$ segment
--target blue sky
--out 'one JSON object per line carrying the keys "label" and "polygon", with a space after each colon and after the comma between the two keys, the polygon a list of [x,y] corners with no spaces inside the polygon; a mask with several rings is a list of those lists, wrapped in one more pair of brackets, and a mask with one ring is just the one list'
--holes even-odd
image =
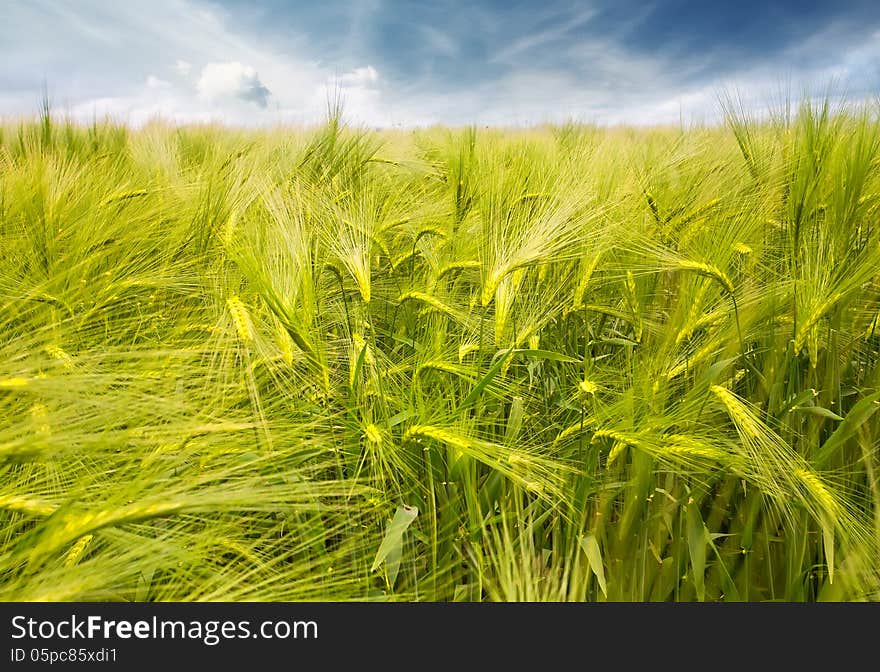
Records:
{"label": "blue sky", "polygon": [[784,92],[823,91],[832,81],[854,101],[880,94],[880,6],[876,0],[692,2],[681,0],[504,1],[324,0],[307,2],[276,0],[160,0],[116,2],[93,0],[6,0],[0,39],[0,116],[30,115],[36,111],[44,81],[56,109],[83,120],[107,114],[136,125],[158,116],[180,122],[215,120],[236,124],[310,123],[321,118],[332,91],[342,95],[348,120],[368,125],[485,124],[517,125],[577,119],[606,124],[622,123],[651,124],[715,118],[719,91],[736,89],[749,105],[760,108]]}

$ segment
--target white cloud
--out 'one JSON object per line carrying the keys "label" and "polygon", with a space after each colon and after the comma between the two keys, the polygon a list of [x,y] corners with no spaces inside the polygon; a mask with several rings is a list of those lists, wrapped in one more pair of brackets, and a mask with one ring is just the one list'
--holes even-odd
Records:
{"label": "white cloud", "polygon": [[145,92],[132,97],[111,97],[97,98],[72,107],[70,111],[74,118],[86,119],[110,117],[116,121],[139,127],[153,120],[161,120],[167,122],[181,124],[223,121],[223,119],[206,111],[186,105],[186,102],[162,92]]}
{"label": "white cloud", "polygon": [[339,78],[339,84],[344,87],[369,87],[377,83],[379,79],[379,75],[376,69],[371,64],[363,67],[359,67],[349,72],[343,73]]}
{"label": "white cloud", "polygon": [[184,60],[178,59],[175,64],[174,68],[179,74],[183,76],[187,76],[190,71],[192,66],[189,62]]}
{"label": "white cloud", "polygon": [[149,75],[146,80],[146,86],[151,89],[166,89],[171,87],[170,82],[161,79],[153,75]]}
{"label": "white cloud", "polygon": [[253,67],[244,65],[237,61],[221,63],[208,63],[202,70],[196,88],[201,98],[210,101],[221,101],[225,99],[238,99],[254,103],[262,108],[266,108],[271,91],[264,85]]}

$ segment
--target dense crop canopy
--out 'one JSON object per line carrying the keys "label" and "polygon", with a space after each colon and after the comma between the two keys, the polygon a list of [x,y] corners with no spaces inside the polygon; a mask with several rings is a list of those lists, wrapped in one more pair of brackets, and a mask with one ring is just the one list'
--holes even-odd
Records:
{"label": "dense crop canopy", "polygon": [[107,123],[84,128],[49,119],[0,129],[0,600],[847,600],[880,598],[880,414],[880,123],[873,111],[804,103],[797,115],[756,123],[732,112],[724,128],[602,129],[581,125],[523,130],[359,131],[333,118],[320,130],[264,131],[149,125],[137,131]]}

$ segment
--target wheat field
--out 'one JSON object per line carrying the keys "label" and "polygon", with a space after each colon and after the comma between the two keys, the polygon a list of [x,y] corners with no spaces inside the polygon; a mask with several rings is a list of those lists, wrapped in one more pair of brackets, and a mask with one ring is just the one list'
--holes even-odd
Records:
{"label": "wheat field", "polygon": [[647,601],[870,600],[880,598],[880,415],[880,121],[875,107],[807,101],[756,120],[728,101],[725,125],[687,128],[603,128],[574,123],[554,127],[372,130],[344,124],[337,108],[320,128],[247,130],[218,126],[75,124],[53,116],[0,126],[0,601],[348,601]]}

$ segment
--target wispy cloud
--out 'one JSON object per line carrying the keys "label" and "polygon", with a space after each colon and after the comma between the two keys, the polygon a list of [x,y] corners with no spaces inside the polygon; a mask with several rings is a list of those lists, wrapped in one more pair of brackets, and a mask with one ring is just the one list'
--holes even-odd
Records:
{"label": "wispy cloud", "polygon": [[579,12],[548,28],[516,38],[509,44],[498,51],[493,58],[494,62],[511,63],[531,51],[541,47],[552,47],[562,41],[574,30],[584,25],[591,19],[596,16],[596,9],[588,8]]}
{"label": "wispy cloud", "polygon": [[419,27],[419,31],[432,52],[448,57],[457,56],[460,52],[460,46],[457,40],[447,32],[430,25],[424,25]]}

